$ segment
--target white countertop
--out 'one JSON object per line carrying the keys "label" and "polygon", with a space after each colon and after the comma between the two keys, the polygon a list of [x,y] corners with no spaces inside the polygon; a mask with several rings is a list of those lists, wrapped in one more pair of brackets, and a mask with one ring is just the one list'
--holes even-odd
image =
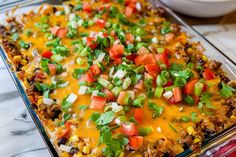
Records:
{"label": "white countertop", "polygon": [[[0,142],[0,157],[49,157],[50,155],[32,120],[11,79],[1,59],[0,60]],[[195,28],[205,35],[206,37],[220,49],[223,51],[234,60],[236,60],[236,25],[207,25],[203,26],[196,26]]]}

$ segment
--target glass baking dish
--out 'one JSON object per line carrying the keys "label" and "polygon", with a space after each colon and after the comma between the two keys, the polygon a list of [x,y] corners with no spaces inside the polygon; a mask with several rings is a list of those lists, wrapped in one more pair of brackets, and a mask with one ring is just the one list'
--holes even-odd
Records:
{"label": "glass baking dish", "polygon": [[[230,79],[235,80],[236,78],[236,61],[234,61],[217,48],[199,33],[193,28],[187,24],[176,14],[170,9],[161,4],[158,0],[150,0],[154,7],[160,7],[164,9],[167,13],[168,18],[173,22],[177,23],[181,26],[182,30],[186,32],[190,36],[192,41],[200,41],[202,45],[205,49],[205,55],[212,59],[216,60],[221,62],[223,66],[222,67],[227,74]],[[51,142],[49,137],[39,118],[34,110],[31,105],[23,86],[15,73],[12,69],[6,54],[2,46],[0,46],[0,54],[21,96],[30,114],[42,137],[52,157],[59,157],[58,151],[55,148]],[[227,129],[203,141],[201,150],[197,151],[198,152],[188,149],[176,156],[180,157],[189,156],[210,156],[209,152],[218,146],[227,142],[231,138],[236,136],[236,124]],[[44,3],[48,3],[56,5],[60,4],[61,2],[57,0],[38,0],[34,1],[28,0],[18,1],[17,2],[3,5],[0,4],[0,18],[4,20],[4,13],[15,8],[17,4],[17,16],[28,11],[35,7],[36,7]],[[236,150],[236,148],[232,148],[234,149],[230,149],[230,152],[225,152],[224,156],[231,152]]]}

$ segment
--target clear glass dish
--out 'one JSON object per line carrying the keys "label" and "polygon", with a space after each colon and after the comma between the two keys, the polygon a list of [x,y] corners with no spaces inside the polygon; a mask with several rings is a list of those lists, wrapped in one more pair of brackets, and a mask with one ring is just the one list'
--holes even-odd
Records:
{"label": "clear glass dish", "polygon": [[[196,41],[200,41],[202,45],[205,49],[205,55],[212,59],[216,60],[221,62],[223,66],[222,67],[227,74],[230,79],[235,80],[236,78],[236,61],[234,61],[217,48],[204,37],[199,33],[192,27],[187,24],[180,18],[170,9],[161,4],[158,0],[151,0],[150,2],[156,7],[161,7],[166,11],[168,15],[170,20],[180,25],[183,31],[187,32],[187,33],[191,38],[191,40]],[[11,65],[8,60],[7,55],[4,50],[2,46],[0,46],[0,54],[19,92],[30,114],[42,137],[52,157],[59,157],[58,152],[55,148],[51,142],[49,137],[44,127],[36,113],[32,107],[29,100],[27,95],[21,82],[18,78],[14,71],[12,71]],[[176,156],[180,157],[189,156],[209,156],[209,152],[216,147],[227,142],[231,138],[236,136],[236,125],[235,125],[203,141],[201,150],[196,152],[188,149]],[[11,3],[7,5],[1,6],[0,14],[0,18],[3,19],[5,12],[14,9],[18,5],[17,13],[18,15],[26,12],[37,6],[41,5],[43,3],[48,3],[52,4],[57,5],[61,3],[60,1],[52,0],[38,0],[34,1],[28,0],[18,1],[15,3]],[[229,151],[235,151],[236,149],[234,148]],[[224,152],[226,153],[222,156],[226,156],[228,152]]]}

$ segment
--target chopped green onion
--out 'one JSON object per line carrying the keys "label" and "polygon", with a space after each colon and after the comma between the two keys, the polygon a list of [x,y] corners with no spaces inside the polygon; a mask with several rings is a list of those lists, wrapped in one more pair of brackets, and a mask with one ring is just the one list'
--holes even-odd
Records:
{"label": "chopped green onion", "polygon": [[87,85],[87,81],[79,81],[78,84],[80,86],[86,86]]}
{"label": "chopped green onion", "polygon": [[174,124],[168,123],[168,125],[174,132],[178,133],[177,129],[172,125]]}
{"label": "chopped green onion", "polygon": [[190,120],[191,119],[187,116],[183,116],[179,119],[181,119],[181,121],[185,122],[189,122]]}
{"label": "chopped green onion", "polygon": [[139,128],[138,133],[139,135],[144,136],[145,136],[149,134],[153,131],[153,128],[151,127],[148,127],[144,128]]}
{"label": "chopped green onion", "polygon": [[86,62],[81,58],[79,56],[79,59],[78,57],[76,61],[78,65],[82,65]]}
{"label": "chopped green onion", "polygon": [[[98,80],[98,84],[99,82],[105,89],[106,87],[107,89],[108,85],[110,90],[113,86],[110,82],[102,78],[99,78]],[[111,86],[110,87],[110,85],[111,85]]]}
{"label": "chopped green onion", "polygon": [[138,67],[133,70],[135,73],[143,73],[144,71],[144,66],[142,65]]}
{"label": "chopped green onion", "polygon": [[143,107],[145,101],[145,97],[143,96],[138,96],[133,102],[133,106],[136,107]]}
{"label": "chopped green onion", "polygon": [[185,103],[189,105],[194,105],[195,102],[193,98],[189,95],[185,95],[183,100],[184,100]]}
{"label": "chopped green onion", "polygon": [[158,48],[157,47],[157,52],[160,53],[164,53],[165,49],[162,47]]}
{"label": "chopped green onion", "polygon": [[97,96],[103,97],[106,97],[106,94],[101,92],[99,92],[98,91]]}
{"label": "chopped green onion", "polygon": [[80,53],[81,56],[86,56],[90,53],[89,52],[87,47],[83,49]]}
{"label": "chopped green onion", "polygon": [[194,87],[194,93],[196,96],[200,96],[202,92],[204,84],[203,86],[203,83],[201,83],[197,82]]}
{"label": "chopped green onion", "polygon": [[121,87],[115,87],[110,91],[117,97],[122,89]]}
{"label": "chopped green onion", "polygon": [[59,54],[56,54],[52,55],[51,59],[57,62],[61,62],[63,59],[63,57]]}
{"label": "chopped green onion", "polygon": [[30,43],[27,43],[23,41],[19,41],[21,42],[19,43],[21,47],[21,48],[26,49],[26,50],[30,48]]}
{"label": "chopped green onion", "polygon": [[131,78],[127,77],[124,81],[122,86],[124,90],[125,88],[125,90],[128,89],[132,82]]}
{"label": "chopped green onion", "polygon": [[157,87],[155,90],[155,95],[154,93],[155,97],[160,98],[161,97],[164,90],[162,87]]}

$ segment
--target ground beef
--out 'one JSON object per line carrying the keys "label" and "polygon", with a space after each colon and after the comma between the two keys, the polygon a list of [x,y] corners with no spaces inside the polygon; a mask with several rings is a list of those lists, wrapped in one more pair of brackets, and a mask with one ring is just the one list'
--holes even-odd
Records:
{"label": "ground beef", "polygon": [[59,118],[60,112],[61,114],[61,109],[60,105],[56,104],[50,105],[50,106],[43,104],[38,104],[39,106],[38,110],[40,113],[40,114],[44,116],[44,118],[48,119],[52,119],[53,120],[57,118]]}
{"label": "ground beef", "polygon": [[11,56],[12,57],[13,57],[17,55],[21,55],[21,53],[15,44],[15,43],[12,42],[6,39],[6,40],[4,39],[3,41],[2,39],[2,44],[6,52],[8,52]]}

